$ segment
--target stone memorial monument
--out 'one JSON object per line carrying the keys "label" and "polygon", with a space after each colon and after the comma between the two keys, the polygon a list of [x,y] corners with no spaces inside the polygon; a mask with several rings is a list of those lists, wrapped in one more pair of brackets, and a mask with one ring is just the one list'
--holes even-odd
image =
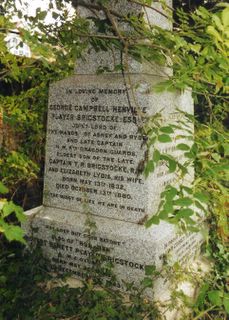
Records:
{"label": "stone memorial monument", "polygon": [[[173,226],[164,222],[146,229],[143,222],[156,212],[161,193],[168,184],[175,182],[176,176],[168,171],[167,167],[162,162],[146,180],[138,165],[144,160],[146,148],[144,141],[146,137],[139,131],[140,119],[136,110],[136,103],[143,115],[152,116],[161,111],[165,124],[178,116],[177,107],[185,111],[192,112],[193,104],[189,93],[155,93],[150,89],[161,80],[165,70],[156,66],[151,67],[129,59],[128,79],[122,72],[96,73],[99,66],[111,68],[120,63],[120,54],[116,51],[112,54],[108,51],[96,52],[90,47],[84,56],[84,61],[78,62],[75,75],[51,85],[49,98],[43,206],[27,212],[29,219],[25,226],[28,236],[38,242],[50,262],[50,269],[70,273],[77,278],[86,278],[94,268],[93,262],[90,258],[93,245],[98,247],[104,262],[112,262],[119,287],[124,281],[139,284],[145,275],[145,266],[154,264],[160,271],[164,255],[169,254],[172,260],[182,262],[195,255],[201,243],[201,237],[199,233],[177,234]],[[114,1],[114,9],[125,14],[129,12],[138,14],[142,6],[126,1]],[[148,20],[162,27],[169,27],[168,20],[153,11],[149,11]],[[175,150],[174,141],[160,147],[171,153]],[[156,294],[162,290],[162,280],[158,280],[154,288]],[[79,12],[85,17],[88,13],[86,7],[78,7]],[[88,231],[88,221],[96,226],[93,232]],[[190,170],[190,182],[193,176]]]}

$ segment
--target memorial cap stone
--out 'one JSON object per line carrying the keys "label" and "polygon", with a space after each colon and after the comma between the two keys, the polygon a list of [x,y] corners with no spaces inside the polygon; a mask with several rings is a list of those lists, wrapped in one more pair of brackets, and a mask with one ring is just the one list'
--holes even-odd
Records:
{"label": "memorial cap stone", "polygon": [[[91,45],[84,51],[82,57],[76,64],[75,71],[76,74],[96,74],[100,70],[111,72],[119,73],[123,72],[117,66],[123,65],[124,67],[128,65],[128,70],[124,70],[127,72],[136,73],[148,73],[164,77],[171,74],[172,70],[171,68],[159,66],[153,62],[150,63],[146,61],[142,62],[139,62],[129,55],[126,55],[125,51],[122,52],[113,46],[109,46],[104,50],[95,50]],[[171,29],[172,25],[171,18],[172,12],[171,8],[172,4],[172,0],[166,0],[164,3],[164,7],[159,1],[153,3],[151,8],[142,6],[138,1],[124,0],[120,0],[118,1],[110,1],[107,3],[109,9],[114,16],[115,22],[119,29],[127,33],[132,31],[131,30],[128,23],[118,21],[121,17],[128,17],[132,15],[136,17],[140,17],[144,19],[147,24],[160,27],[164,29]],[[73,4],[78,12],[79,15],[83,17],[100,17],[103,21],[106,17],[103,11],[97,11],[95,16],[92,9],[98,7],[95,1],[86,0],[84,1],[78,1]],[[90,19],[91,24],[90,35],[100,36],[105,36],[98,31]]]}

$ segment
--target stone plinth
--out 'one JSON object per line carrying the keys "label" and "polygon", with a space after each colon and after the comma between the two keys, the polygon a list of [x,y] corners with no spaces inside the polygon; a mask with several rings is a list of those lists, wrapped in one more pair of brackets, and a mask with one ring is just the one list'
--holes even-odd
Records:
{"label": "stone plinth", "polygon": [[[79,213],[65,210],[48,207],[41,207],[27,212],[27,214],[31,219],[31,223],[26,225],[27,235],[40,245],[50,262],[50,270],[65,273],[69,273],[77,278],[84,279],[89,277],[97,267],[92,259],[91,261],[92,247],[96,247],[104,261],[113,265],[113,271],[117,278],[117,282],[116,286],[125,289],[124,283],[134,283],[139,286],[145,275],[145,267],[148,265],[155,265],[159,271],[162,266],[163,259],[166,255],[170,262],[175,262],[186,263],[195,257],[199,250],[202,239],[200,233],[177,234],[173,226],[164,222],[157,226],[147,229],[143,226],[137,224],[101,217],[89,215],[83,215]],[[155,283],[154,290],[157,297],[168,294],[168,283],[160,277]],[[87,230],[88,220],[96,225],[96,228],[90,236]]]}

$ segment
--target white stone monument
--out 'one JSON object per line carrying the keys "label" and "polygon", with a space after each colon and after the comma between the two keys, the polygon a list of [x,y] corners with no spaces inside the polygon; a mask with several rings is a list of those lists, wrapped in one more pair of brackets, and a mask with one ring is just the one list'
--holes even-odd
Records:
{"label": "white stone monument", "polygon": [[[167,185],[174,181],[175,177],[162,163],[146,180],[139,168],[139,163],[144,160],[146,148],[144,141],[145,137],[139,131],[139,118],[136,109],[136,101],[143,114],[150,116],[162,110],[165,123],[178,114],[176,108],[178,107],[185,111],[192,112],[193,104],[190,94],[170,93],[156,93],[149,89],[162,80],[161,68],[157,70],[129,59],[128,82],[122,72],[96,75],[96,69],[100,66],[111,66],[111,52],[96,53],[90,48],[91,52],[85,53],[85,62],[78,63],[75,75],[53,84],[50,89],[48,116],[44,186],[44,198],[42,206],[27,212],[29,219],[25,226],[29,237],[37,241],[41,246],[50,263],[50,269],[69,273],[78,278],[86,278],[94,268],[91,258],[91,246],[98,246],[104,261],[113,263],[118,285],[122,286],[123,281],[139,284],[145,275],[145,265],[155,265],[160,271],[164,255],[169,254],[173,261],[183,262],[194,256],[199,249],[201,242],[201,237],[199,233],[177,234],[173,225],[163,222],[146,230],[143,222],[156,212],[161,193]],[[137,13],[141,10],[141,6],[121,0],[124,15],[130,11]],[[159,25],[167,27],[168,21],[154,12],[148,18]],[[155,294],[161,296],[166,284],[160,278],[154,285]],[[91,233],[86,232],[88,219],[96,225],[95,231]],[[168,150],[173,150],[175,142],[165,144]],[[119,10],[120,2],[115,1],[114,10]],[[85,8],[79,8],[85,15]]]}

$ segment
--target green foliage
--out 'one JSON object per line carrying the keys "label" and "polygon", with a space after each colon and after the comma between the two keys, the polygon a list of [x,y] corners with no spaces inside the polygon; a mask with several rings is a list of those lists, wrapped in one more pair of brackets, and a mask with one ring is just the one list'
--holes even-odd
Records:
{"label": "green foliage", "polygon": [[47,320],[56,319],[82,319],[99,320],[97,319],[122,320],[130,319],[135,320],[142,320],[145,316],[148,319],[157,320],[161,319],[159,313],[154,304],[136,294],[127,297],[118,291],[105,286],[97,287],[91,278],[85,281],[81,287],[75,288],[71,288],[64,282],[64,278],[50,276],[47,270],[47,263],[39,251],[29,253],[19,249],[9,250],[0,255],[0,319],[8,320],[15,319]]}
{"label": "green foliage", "polygon": [[2,150],[1,154],[2,158],[0,162],[1,177],[3,182],[6,183],[13,189],[24,180],[28,181],[32,179],[36,179],[37,177],[38,170],[38,166],[32,161],[23,153],[21,153],[14,151],[9,152],[5,151]]}
{"label": "green foliage", "polygon": [[229,137],[227,132],[222,130],[219,126],[216,130],[213,126],[209,125],[198,124],[197,129],[196,142],[198,146],[198,150],[197,157],[195,161],[195,166],[198,179],[197,182],[198,188],[208,194],[208,209],[210,213],[210,218],[212,215],[215,217],[217,225],[217,231],[223,240],[227,238],[228,234],[227,211],[227,203],[228,187],[227,183],[228,179],[228,159],[226,154],[227,142]]}
{"label": "green foliage", "polygon": [[[144,171],[146,178],[161,164],[165,164],[169,173],[175,173],[178,179],[176,185],[168,185],[163,192],[157,213],[146,222],[146,227],[164,220],[179,226],[183,229],[195,231],[200,227],[196,224],[201,212],[205,212],[210,231],[205,251],[215,264],[208,279],[204,279],[196,301],[192,306],[194,319],[218,319],[228,311],[228,288],[226,284],[226,269],[228,257],[226,253],[225,242],[228,236],[227,212],[228,208],[228,159],[229,151],[228,144],[229,138],[226,128],[228,104],[229,37],[229,4],[221,3],[208,10],[202,6],[187,15],[181,8],[176,10],[176,22],[174,30],[164,30],[155,26],[151,26],[140,16],[125,16],[118,12],[113,12],[113,21],[109,14],[109,1],[95,1],[93,10],[105,10],[105,17],[102,21],[95,16],[84,20],[76,15],[70,20],[65,9],[61,13],[63,2],[59,0],[54,7],[52,0],[49,7],[53,11],[52,16],[62,22],[47,26],[42,22],[47,13],[38,9],[36,17],[26,17],[27,23],[33,26],[33,30],[42,31],[32,33],[21,29],[21,35],[30,45],[39,58],[39,63],[32,59],[17,58],[8,53],[4,40],[5,33],[0,32],[0,81],[4,86],[0,98],[0,106],[3,110],[5,123],[14,128],[24,141],[17,150],[8,150],[4,144],[1,152],[0,179],[8,182],[11,189],[15,187],[17,181],[34,179],[38,174],[38,169],[43,159],[43,147],[48,83],[69,74],[75,59],[81,55],[83,49],[90,45],[98,51],[116,48],[126,55],[132,55],[136,60],[173,68],[173,75],[167,75],[166,79],[153,89],[159,92],[165,90],[191,90],[195,101],[195,118],[183,113],[180,119],[175,123],[163,123],[160,112],[150,119],[144,119],[144,126],[140,128],[141,132],[148,137]],[[86,296],[93,304],[97,319],[106,317],[115,318],[117,305],[113,305],[109,312],[106,308],[106,314],[101,314],[101,301],[107,297],[99,292],[95,298],[86,290]],[[163,152],[159,145],[168,144],[175,139],[177,143],[176,148],[183,156],[186,162],[179,162],[173,154]],[[193,186],[187,185],[183,182],[191,164],[195,167],[195,180]],[[49,306],[46,302],[41,318],[54,313],[57,317],[59,299],[57,304]],[[6,32],[13,27],[7,18],[0,16],[0,28]],[[152,284],[151,269],[147,267],[147,276],[143,283],[146,288]],[[133,27],[119,30],[116,22],[127,23]],[[114,68],[123,72],[129,68],[123,60],[123,65],[118,65]],[[88,317],[93,317],[85,305],[80,312]],[[93,23],[99,34],[92,34],[89,26]],[[151,6],[151,1],[139,1],[143,6]],[[9,0],[5,6],[16,6],[15,1]],[[163,4],[166,9],[166,14],[171,14],[171,10]],[[194,140],[192,126],[196,126]],[[128,317],[124,312],[123,317]],[[177,130],[182,133],[176,134]]]}
{"label": "green foliage", "polygon": [[[77,45],[73,39],[73,34],[69,33],[69,29],[68,20],[60,27],[51,32],[49,37],[42,35],[42,26],[41,20],[43,13],[34,18],[29,19],[28,23],[32,23],[41,29],[41,32],[33,34],[27,30],[20,29],[20,35],[22,40],[29,44],[34,58],[26,58],[13,55],[7,50],[5,39],[6,35],[11,32],[15,28],[14,24],[9,22],[10,17],[4,16],[0,16],[0,110],[3,117],[3,140],[0,146],[0,179],[9,186],[11,194],[23,193],[26,185],[34,184],[42,178],[42,171],[41,169],[44,165],[44,145],[47,113],[48,97],[48,90],[49,84],[68,75],[72,70],[76,56],[84,45]],[[75,28],[79,25],[83,25],[82,19],[78,19]],[[84,23],[85,29],[88,23]],[[6,5],[11,5],[9,1]],[[71,46],[74,41],[75,45]]]}
{"label": "green foliage", "polygon": [[206,255],[210,260],[213,264],[212,270],[208,275],[202,282],[196,298],[192,306],[193,312],[195,316],[194,319],[203,319],[211,317],[214,319],[221,319],[225,319],[229,313],[229,295],[228,291],[227,282],[229,272],[228,263],[229,256],[228,251],[226,247],[222,242],[215,232],[213,222],[215,219],[213,218],[211,222],[210,235],[206,250]]}
{"label": "green foliage", "polygon": [[[16,218],[17,222],[21,222],[25,221],[25,215],[23,214],[23,210],[20,206],[16,205],[11,201],[1,200],[0,203],[0,237],[2,233],[6,238],[9,241],[18,241],[25,244],[26,243],[24,239],[24,232],[19,225],[15,225],[15,221],[14,223],[10,222],[9,218],[14,214]],[[8,193],[9,189],[1,182],[0,183],[0,194],[4,195]]]}

